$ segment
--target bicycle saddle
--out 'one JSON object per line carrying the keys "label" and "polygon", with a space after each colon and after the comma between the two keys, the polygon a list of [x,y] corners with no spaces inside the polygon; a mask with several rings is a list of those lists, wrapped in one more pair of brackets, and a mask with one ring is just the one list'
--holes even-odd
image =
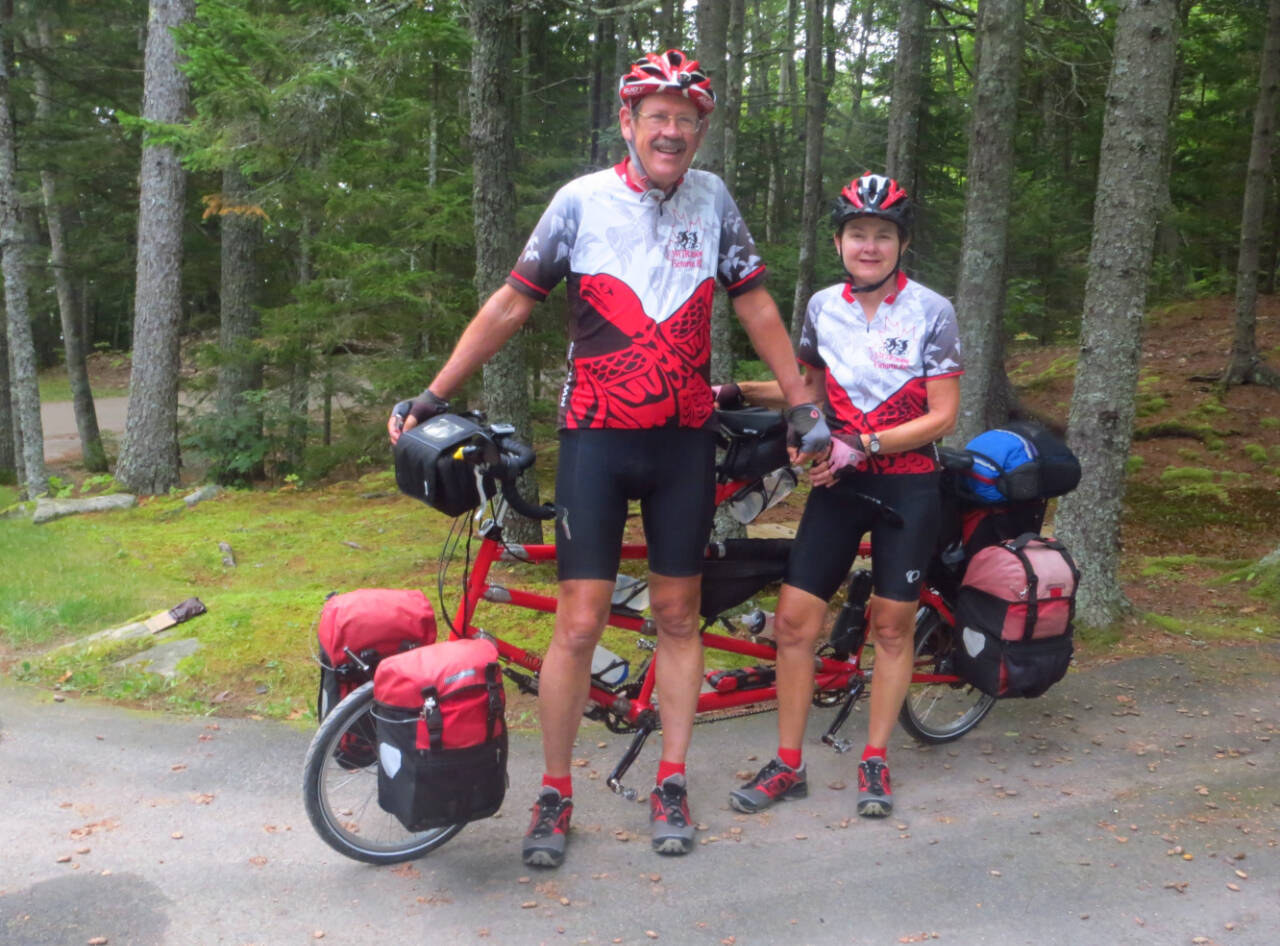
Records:
{"label": "bicycle saddle", "polygon": [[747,407],[734,410],[717,410],[717,417],[722,433],[732,437],[756,437],[783,425],[781,412],[759,407]]}
{"label": "bicycle saddle", "polygon": [[973,468],[974,456],[966,450],[938,445],[937,450],[941,465],[944,470],[955,472],[964,472]]}

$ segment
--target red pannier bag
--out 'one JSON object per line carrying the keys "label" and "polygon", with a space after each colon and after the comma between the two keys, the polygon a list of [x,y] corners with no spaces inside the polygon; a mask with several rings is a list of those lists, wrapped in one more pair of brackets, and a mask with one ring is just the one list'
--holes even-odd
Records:
{"label": "red pannier bag", "polygon": [[322,671],[317,710],[318,719],[323,720],[339,701],[373,677],[374,670],[383,657],[435,642],[436,624],[432,606],[422,591],[397,589],[360,589],[328,597],[323,606],[317,630]]}
{"label": "red pannier bag", "polygon": [[1072,623],[1079,573],[1064,545],[1056,540],[1029,533],[978,551],[968,564],[957,596],[956,621],[960,641],[955,653],[956,671],[967,681],[989,695],[1000,698],[1039,696],[1065,676],[1073,653]]}
{"label": "red pannier bag", "polygon": [[378,747],[378,798],[380,806],[397,817],[407,830],[418,831],[472,821],[492,815],[501,807],[507,784],[508,739],[504,716],[505,700],[496,647],[489,640],[468,638],[444,642],[384,659],[374,675],[374,709]]}

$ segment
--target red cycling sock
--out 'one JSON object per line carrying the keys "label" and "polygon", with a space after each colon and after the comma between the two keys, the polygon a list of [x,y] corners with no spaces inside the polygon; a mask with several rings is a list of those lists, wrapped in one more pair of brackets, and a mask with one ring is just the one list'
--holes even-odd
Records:
{"label": "red cycling sock", "polygon": [[556,777],[544,773],[542,780],[542,786],[556,789],[562,798],[571,798],[573,793],[572,784],[572,776]]}
{"label": "red cycling sock", "polygon": [[659,786],[670,776],[675,774],[684,775],[686,768],[685,763],[677,763],[664,760],[660,760],[656,782]]}
{"label": "red cycling sock", "polygon": [[785,765],[794,770],[798,770],[802,763],[802,749],[792,749],[779,747],[777,754],[777,758]]}
{"label": "red cycling sock", "polygon": [[864,761],[869,758],[874,757],[881,757],[887,761],[887,747],[876,747],[868,744],[864,749],[861,759]]}

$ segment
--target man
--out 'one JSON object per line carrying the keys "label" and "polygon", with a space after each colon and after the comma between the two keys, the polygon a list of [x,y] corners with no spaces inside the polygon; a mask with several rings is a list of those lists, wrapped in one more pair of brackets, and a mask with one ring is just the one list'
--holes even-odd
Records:
{"label": "man", "polygon": [[552,640],[541,671],[539,709],[546,769],[521,854],[526,865],[556,867],[563,861],[572,806],[571,755],[588,692],[591,658],[608,616],[629,499],[639,499],[649,551],[650,606],[658,637],[657,685],[661,698],[663,745],[656,783],[649,800],[653,848],[664,855],[691,851],[694,831],[683,772],[702,675],[702,650],[698,634],[701,566],[714,510],[714,403],[709,383],[710,317],[715,279],[724,286],[755,348],[780,381],[794,452],[807,457],[826,447],[828,433],[820,412],[805,400],[787,331],[763,283],[765,270],[746,225],[719,177],[689,169],[716,101],[708,78],[677,49],[637,60],[620,81],[620,125],[630,156],[614,168],[579,177],[560,190],[545,211],[507,281],[482,305],[438,375],[411,404],[398,405],[387,424],[391,438],[447,408],[445,399],[506,342],[561,279],[566,279],[569,299],[568,371],[560,402],[559,464],[556,487],[559,602]]}

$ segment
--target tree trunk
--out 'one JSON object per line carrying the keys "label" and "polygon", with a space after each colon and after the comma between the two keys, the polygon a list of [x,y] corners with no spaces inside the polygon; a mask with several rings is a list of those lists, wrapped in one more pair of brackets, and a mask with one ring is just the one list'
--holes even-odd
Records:
{"label": "tree trunk", "polygon": [[961,403],[955,439],[962,444],[987,428],[1003,423],[1008,418],[994,396],[1009,385],[1005,382],[1003,317],[1005,297],[1006,253],[1013,169],[1013,148],[1020,66],[1023,48],[1024,0],[980,0],[977,19],[975,85],[970,123],[964,233],[956,299],[962,333],[965,372],[961,380]]}
{"label": "tree trunk", "polygon": [[262,387],[262,359],[257,344],[261,331],[261,318],[258,306],[258,276],[257,255],[262,233],[261,210],[252,201],[250,184],[238,167],[229,164],[222,173],[222,207],[219,215],[220,237],[220,322],[219,341],[222,361],[219,366],[216,396],[217,410],[223,422],[234,421],[237,429],[243,425],[250,426],[261,435],[262,407],[244,396]]}
{"label": "tree trunk", "polygon": [[[182,229],[186,181],[175,147],[144,141],[140,179],[133,355],[126,426],[116,479],[129,490],[141,494],[160,494],[179,484],[179,455],[177,437],[178,380],[181,300]],[[188,82],[179,67],[176,43],[172,30],[191,19],[195,0],[151,0],[145,55],[143,117],[173,124],[183,119],[188,103]]]}
{"label": "tree trunk", "polygon": [[[514,226],[515,193],[513,175],[515,161],[510,92],[509,5],[503,0],[471,0],[473,40],[470,93],[471,134],[473,153],[473,207],[476,243],[475,291],[482,300],[502,285],[516,255],[518,238]],[[528,441],[532,433],[527,381],[526,334],[522,329],[483,368],[485,403],[491,419],[514,424],[519,436]],[[541,541],[541,524],[511,515],[507,530],[512,540],[529,543]],[[536,500],[536,481],[531,472],[521,478],[521,494]]]}
{"label": "tree trunk", "polygon": [[[864,0],[859,11],[855,4],[850,4],[848,12],[848,32],[851,38],[854,34],[853,24],[856,18],[860,23],[857,33],[857,53],[850,70],[851,94],[849,121],[846,128],[845,151],[853,151],[859,142],[860,132],[861,106],[867,67],[869,45],[872,34],[873,0]],[[856,172],[850,168],[849,176]]]}
{"label": "tree trunk", "polygon": [[1072,550],[1082,573],[1076,618],[1086,626],[1105,627],[1118,619],[1128,604],[1118,583],[1119,525],[1125,482],[1125,466],[1132,438],[1140,349],[1140,332],[1151,264],[1164,149],[1169,129],[1169,109],[1177,20],[1176,0],[1122,0],[1119,6],[1111,74],[1107,91],[1079,356],[1069,419],[1069,443],[1081,461],[1083,475],[1079,488],[1061,500],[1055,521],[1058,533]]}
{"label": "tree trunk", "polygon": [[19,482],[17,462],[21,454],[18,444],[18,433],[15,423],[10,381],[10,366],[7,336],[7,319],[0,317],[0,484],[9,485]]}
{"label": "tree trunk", "polygon": [[[703,72],[711,78],[718,100],[718,107],[712,114],[697,156],[697,166],[725,179],[728,128],[731,123],[736,133],[737,120],[736,113],[741,92],[731,91],[731,81],[727,77],[727,34],[729,26],[731,0],[700,0],[697,15],[698,38],[697,57]],[[711,352],[710,375],[713,380],[720,382],[732,380],[733,364],[731,344],[730,307],[725,293],[718,291],[714,295],[711,322]]]}
{"label": "tree trunk", "polygon": [[21,454],[26,496],[31,500],[47,491],[47,479],[43,454],[43,439],[34,340],[31,326],[25,256],[26,242],[20,213],[14,128],[9,86],[9,67],[12,50],[12,4],[5,4],[0,22],[0,245],[3,249],[2,264],[12,390],[16,407],[15,426],[21,437]]}
{"label": "tree trunk", "polygon": [[805,309],[812,294],[818,221],[822,198],[822,163],[823,127],[826,109],[826,89],[822,77],[823,57],[823,18],[821,5],[817,3],[806,4],[806,90],[805,152],[801,226],[797,273],[790,327],[793,342],[797,340],[804,320]]}
{"label": "tree trunk", "polygon": [[[107,462],[98,425],[86,360],[86,348],[79,308],[71,278],[63,211],[57,203],[57,184],[52,170],[42,169],[40,175],[56,297],[58,304],[66,367],[84,467],[90,473],[106,472]],[[37,22],[37,39],[45,57],[32,62],[36,88],[35,103],[37,121],[46,126],[52,119],[53,92],[49,74],[43,63],[49,57],[52,46],[47,10],[40,9]]]}
{"label": "tree trunk", "polygon": [[1258,291],[1260,249],[1273,140],[1275,132],[1277,99],[1280,95],[1280,0],[1271,0],[1268,11],[1252,137],[1243,202],[1235,300],[1235,324],[1232,351],[1222,379],[1225,386],[1259,382],[1280,388],[1280,375],[1263,364],[1256,337],[1256,307]]}
{"label": "tree trunk", "polygon": [[918,169],[916,157],[920,115],[922,106],[925,51],[925,28],[928,16],[926,0],[900,0],[898,26],[898,41],[893,74],[893,85],[887,134],[886,163],[887,174],[895,179],[914,197],[918,197]]}

